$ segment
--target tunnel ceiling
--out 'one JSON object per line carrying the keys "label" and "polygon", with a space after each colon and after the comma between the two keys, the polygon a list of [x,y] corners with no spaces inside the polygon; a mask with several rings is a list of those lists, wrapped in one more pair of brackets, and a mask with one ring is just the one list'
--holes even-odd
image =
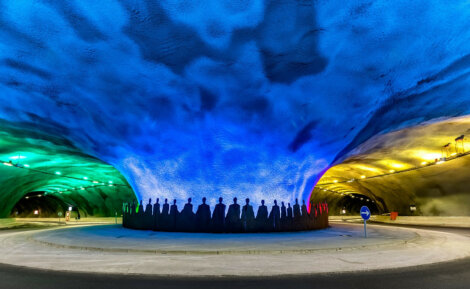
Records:
{"label": "tunnel ceiling", "polygon": [[81,152],[66,140],[50,135],[38,133],[36,127],[13,127],[4,123],[0,132],[0,218],[9,215],[14,205],[28,193],[39,192],[32,196],[46,199],[52,196],[82,212],[84,216],[105,216],[114,215],[115,211],[120,212],[123,202],[133,200],[133,192],[126,180],[115,168]]}
{"label": "tunnel ceiling", "polygon": [[265,199],[291,200],[295,197],[307,199],[319,176],[332,164],[375,135],[437,119],[469,114],[470,1],[220,1],[150,1],[0,1],[0,117],[5,123],[34,128],[42,133],[66,139],[81,152],[110,164],[120,171],[141,199],[156,196],[183,199],[190,196],[198,199],[205,194],[213,204],[217,197],[250,196],[255,203]]}

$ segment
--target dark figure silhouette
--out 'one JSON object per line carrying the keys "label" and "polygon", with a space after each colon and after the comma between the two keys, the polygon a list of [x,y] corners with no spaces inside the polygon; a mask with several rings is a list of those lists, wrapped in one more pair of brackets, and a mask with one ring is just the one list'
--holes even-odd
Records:
{"label": "dark figure silhouette", "polygon": [[193,206],[191,203],[192,199],[188,197],[188,203],[186,203],[182,211],[181,211],[177,220],[177,229],[178,231],[187,232],[191,232],[195,231],[195,224],[194,226],[195,217],[193,211]]}
{"label": "dark figure silhouette", "polygon": [[269,231],[270,227],[271,227],[268,220],[268,213],[267,206],[263,205],[265,204],[265,201],[263,199],[261,202],[261,206],[258,207],[258,210],[256,218],[257,230],[257,231],[262,232],[264,232]]}
{"label": "dark figure silhouette", "polygon": [[280,219],[280,209],[278,205],[277,204],[277,200],[274,200],[274,205],[271,210],[269,218],[270,222],[270,230],[275,231],[279,231],[281,230]]}
{"label": "dark figure silhouette", "polygon": [[170,229],[170,218],[169,214],[170,206],[167,199],[165,199],[164,203],[162,206],[162,211],[160,215],[159,224],[160,230],[165,231],[169,231]]}
{"label": "dark figure silhouette", "polygon": [[202,200],[202,204],[198,206],[198,208],[196,214],[196,228],[198,232],[210,232],[211,214],[209,205],[206,204],[206,200],[205,196]]}
{"label": "dark figure silhouette", "polygon": [[159,230],[160,228],[160,223],[159,225],[160,219],[160,210],[159,197],[158,199],[157,197],[156,202],[153,206],[153,222],[152,226],[153,230]]}
{"label": "dark figure silhouette", "polygon": [[143,202],[141,199],[136,218],[137,229],[144,229],[144,209]]}
{"label": "dark figure silhouette", "polygon": [[170,208],[169,221],[169,230],[171,231],[175,231],[176,229],[176,223],[179,216],[179,214],[176,203],[176,198],[173,202],[173,206],[172,204]]}
{"label": "dark figure silhouette", "polygon": [[289,202],[288,204],[287,213],[287,217],[288,219],[292,219],[293,217],[293,210]]}
{"label": "dark figure silhouette", "polygon": [[309,224],[308,229],[314,229],[316,225],[315,218],[315,206],[313,202],[314,201],[310,201],[310,207],[309,220]]}
{"label": "dark figure silhouette", "polygon": [[301,230],[307,230],[310,222],[309,223],[309,218],[308,211],[307,207],[305,203],[305,200],[302,200],[302,204],[301,209],[302,213],[301,220]]}
{"label": "dark figure silhouette", "polygon": [[288,231],[293,231],[295,229],[293,223],[293,210],[289,202],[288,204],[287,211],[286,228],[285,230]]}
{"label": "dark figure silhouette", "polygon": [[227,214],[225,222],[226,226],[226,231],[229,232],[235,233],[237,232],[241,232],[242,229],[240,217],[240,205],[236,203],[238,202],[236,196],[233,200],[233,204],[230,205]]}
{"label": "dark figure silhouette", "polygon": [[281,231],[286,231],[287,229],[287,211],[284,202],[281,202],[280,214],[280,223]]}
{"label": "dark figure silhouette", "polygon": [[153,223],[152,210],[151,198],[149,198],[149,202],[146,206],[144,216],[144,229],[149,230],[153,229],[152,228]]}
{"label": "dark figure silhouette", "polygon": [[243,231],[246,232],[254,232],[256,228],[255,218],[253,208],[251,205],[249,205],[250,200],[247,197],[246,201],[246,205],[243,206],[242,210],[242,214],[241,218]]}
{"label": "dark figure silhouette", "polygon": [[223,199],[222,197],[219,198],[219,202],[215,207],[212,217],[212,227],[214,232],[224,232],[225,228],[225,210],[226,206],[222,203]]}
{"label": "dark figure silhouette", "polygon": [[301,211],[300,206],[298,202],[298,199],[295,199],[295,203],[293,207],[293,230],[297,231],[302,230],[301,217]]}

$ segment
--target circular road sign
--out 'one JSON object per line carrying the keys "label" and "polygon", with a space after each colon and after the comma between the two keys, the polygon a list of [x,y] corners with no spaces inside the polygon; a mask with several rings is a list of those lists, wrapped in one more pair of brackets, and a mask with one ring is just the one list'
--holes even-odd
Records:
{"label": "circular road sign", "polygon": [[360,210],[361,217],[365,220],[369,220],[370,218],[371,213],[370,212],[369,208],[366,206],[362,206]]}

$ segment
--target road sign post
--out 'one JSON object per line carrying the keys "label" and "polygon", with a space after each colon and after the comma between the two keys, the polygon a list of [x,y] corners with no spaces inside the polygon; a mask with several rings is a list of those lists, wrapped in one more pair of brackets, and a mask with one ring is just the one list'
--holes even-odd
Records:
{"label": "road sign post", "polygon": [[369,208],[366,206],[362,206],[360,210],[361,217],[363,218],[364,222],[364,234],[365,238],[367,238],[366,221],[370,219],[370,215],[371,215]]}

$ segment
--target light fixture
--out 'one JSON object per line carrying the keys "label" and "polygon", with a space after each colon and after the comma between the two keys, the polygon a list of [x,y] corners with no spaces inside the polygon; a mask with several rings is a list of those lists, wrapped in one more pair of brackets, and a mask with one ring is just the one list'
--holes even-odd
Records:
{"label": "light fixture", "polygon": [[26,196],[25,199],[29,199],[29,196]]}
{"label": "light fixture", "polygon": [[84,180],[88,180],[88,177],[83,177]]}
{"label": "light fixture", "polygon": [[425,166],[425,165],[429,164],[425,161],[424,161],[420,163],[422,164],[421,165]]}
{"label": "light fixture", "polygon": [[365,179],[366,177],[367,176],[363,175],[362,174],[361,179]]}
{"label": "light fixture", "polygon": [[395,170],[391,169],[393,170],[389,170],[390,173],[395,173]]}
{"label": "light fixture", "polygon": [[29,168],[31,166],[27,164],[22,165],[27,168]]}
{"label": "light fixture", "polygon": [[60,171],[56,171],[55,174],[57,175],[61,175],[61,172]]}
{"label": "light fixture", "polygon": [[109,184],[112,184],[113,182],[114,181],[109,181]]}
{"label": "light fixture", "polygon": [[450,155],[453,156],[457,155],[457,153],[455,152]]}
{"label": "light fixture", "polygon": [[9,159],[13,160],[24,159],[28,158],[25,156],[13,156],[9,158]]}

